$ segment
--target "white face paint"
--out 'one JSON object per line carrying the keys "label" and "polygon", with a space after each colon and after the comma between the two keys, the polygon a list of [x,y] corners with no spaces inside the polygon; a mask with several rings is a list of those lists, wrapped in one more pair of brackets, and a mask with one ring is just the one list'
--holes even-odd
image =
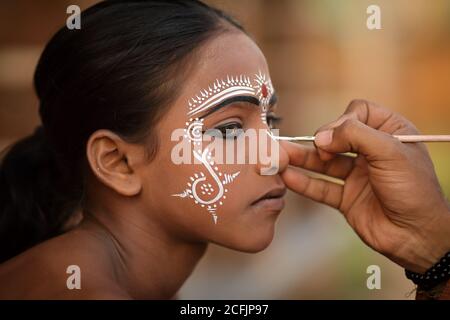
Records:
{"label": "white face paint", "polygon": [[[226,80],[217,80],[206,89],[201,91],[200,94],[188,101],[188,110],[187,114],[189,120],[186,124],[185,133],[184,137],[190,141],[194,147],[192,152],[194,156],[205,168],[206,172],[195,173],[187,184],[187,188],[181,193],[171,195],[177,197],[193,199],[195,203],[206,209],[212,215],[214,223],[217,224],[218,217],[217,212],[218,205],[222,206],[228,191],[225,186],[233,182],[239,175],[239,171],[230,174],[220,172],[213,159],[210,151],[207,147],[203,151],[198,150],[203,138],[203,119],[194,118],[194,116],[211,108],[230,98],[237,96],[248,96],[257,98],[261,109],[261,120],[267,125],[267,111],[274,91],[271,81],[266,75],[259,72],[252,81],[246,76],[242,75],[234,77],[227,76]],[[207,183],[208,179],[212,183]]]}

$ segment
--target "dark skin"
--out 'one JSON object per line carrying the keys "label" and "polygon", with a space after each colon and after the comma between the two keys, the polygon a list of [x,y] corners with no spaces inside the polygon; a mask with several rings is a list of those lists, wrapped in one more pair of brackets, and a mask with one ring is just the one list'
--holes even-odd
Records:
{"label": "dark skin", "polygon": [[[220,209],[219,223],[215,226],[209,214],[187,199],[175,198],[171,196],[183,189],[192,174],[199,171],[199,164],[175,165],[171,160],[171,151],[175,144],[170,138],[174,129],[183,128],[187,119],[187,101],[216,79],[222,79],[229,75],[245,75],[254,76],[259,70],[269,76],[267,64],[263,54],[253,41],[240,31],[230,31],[211,40],[202,47],[197,55],[199,63],[193,63],[179,96],[158,124],[156,130],[160,141],[155,158],[150,161],[147,156],[145,142],[140,144],[128,143],[112,132],[105,130],[98,130],[91,135],[86,147],[86,153],[90,167],[86,193],[86,205],[82,223],[63,235],[45,242],[23,253],[0,266],[0,297],[26,299],[38,298],[75,299],[149,299],[172,298],[183,284],[205,252],[208,243],[212,242],[238,251],[257,252],[267,247],[273,239],[275,223],[280,211],[252,203],[272,189],[286,190],[280,174],[287,166],[288,160],[286,151],[280,149],[279,174],[268,176],[260,176],[261,163],[251,164],[217,164],[223,173],[240,171],[239,178],[234,184],[229,186],[228,199]],[[261,109],[251,101],[236,101],[210,113],[202,114],[206,130],[229,123],[236,123],[243,128],[269,129],[268,125],[261,122]],[[66,267],[76,264],[81,268],[81,290],[68,290],[66,286]],[[235,53],[235,47],[239,48],[239,58]],[[272,104],[269,114],[276,107]],[[254,184],[252,188],[242,187]]]}
{"label": "dark skin", "polygon": [[[289,152],[291,167],[283,173],[284,180],[289,188],[307,197],[335,208],[341,212],[350,225],[365,243],[401,266],[415,272],[423,273],[450,250],[450,212],[448,203],[440,188],[427,148],[423,143],[402,143],[390,135],[420,134],[412,123],[400,115],[367,101],[355,100],[348,107],[344,114],[336,120],[318,129],[314,148],[290,143],[283,146]],[[345,180],[344,186],[323,180],[313,179],[294,168],[299,167],[337,178]],[[359,154],[355,160],[337,153],[354,152]],[[327,130],[332,130],[331,143]]]}
{"label": "dark skin", "polygon": [[[93,133],[86,147],[86,155],[90,166],[84,221],[69,232],[39,244],[0,266],[0,298],[37,299],[138,299],[172,298],[192,272],[210,242],[245,252],[259,252],[270,244],[279,212],[253,206],[252,202],[270,189],[287,186],[296,192],[340,210],[354,230],[368,245],[404,267],[422,273],[450,248],[450,213],[448,205],[440,190],[428,152],[423,144],[403,145],[387,134],[409,134],[417,132],[408,120],[385,109],[363,101],[354,101],[341,118],[319,129],[318,133],[334,128],[331,142],[325,140],[326,134],[318,134],[315,148],[291,143],[281,143],[279,173],[272,176],[260,176],[260,163],[252,165],[222,165],[223,172],[242,171],[229,195],[234,200],[225,202],[219,224],[214,227],[209,216],[193,204],[169,196],[181,190],[190,175],[196,171],[195,165],[175,166],[170,160],[170,133],[176,128],[182,128],[186,120],[186,101],[213,80],[231,74],[254,74],[257,69],[269,74],[264,56],[254,42],[240,32],[230,32],[210,40],[199,53],[201,63],[192,70],[177,100],[156,127],[161,142],[155,161],[147,160],[145,144],[129,144],[111,131],[100,130]],[[238,103],[205,116],[206,129],[228,121],[240,121],[245,128],[267,129],[261,122],[259,109],[247,103]],[[81,290],[68,290],[66,268],[74,263],[82,269]],[[347,180],[345,186],[313,179],[296,170],[296,166]],[[343,157],[337,153],[352,151],[360,153],[356,160]],[[238,56],[234,48],[240,48]]]}

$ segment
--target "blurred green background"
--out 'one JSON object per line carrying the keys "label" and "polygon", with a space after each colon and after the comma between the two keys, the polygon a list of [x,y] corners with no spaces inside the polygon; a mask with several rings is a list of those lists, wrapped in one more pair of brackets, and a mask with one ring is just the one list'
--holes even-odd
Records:
{"label": "blurred green background", "polygon": [[[242,0],[220,1],[206,1],[230,12],[244,24],[260,46],[268,59],[273,82],[279,95],[279,113],[285,119],[281,126],[282,133],[292,135],[312,134],[319,126],[338,117],[353,98],[365,98],[397,111],[408,118],[425,134],[450,134],[450,1],[446,0],[370,0]],[[212,246],[192,276],[179,293],[179,298],[207,298],[362,299],[413,299],[413,286],[404,276],[401,268],[365,246],[346,224],[340,213],[293,194],[288,194],[286,208],[278,223],[276,236],[271,246],[262,253],[250,255]],[[96,2],[92,0],[39,0],[0,1],[0,148],[31,132],[39,122],[37,111],[38,103],[32,88],[32,77],[40,52],[53,33],[65,22],[67,5],[77,4],[83,9]],[[450,193],[450,144],[428,144],[442,186],[447,197]],[[382,30],[369,31],[366,26],[366,9],[371,3],[381,7]],[[382,278],[380,290],[369,290],[366,286],[368,265],[380,265]]]}

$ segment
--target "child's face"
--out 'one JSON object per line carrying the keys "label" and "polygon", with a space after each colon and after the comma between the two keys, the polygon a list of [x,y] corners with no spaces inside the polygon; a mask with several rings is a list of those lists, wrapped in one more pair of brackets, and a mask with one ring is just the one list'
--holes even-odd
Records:
{"label": "child's face", "polygon": [[[272,125],[276,103],[276,95],[270,79],[268,67],[264,55],[252,40],[242,32],[225,33],[210,41],[198,52],[197,62],[181,87],[182,91],[174,104],[158,124],[159,149],[156,157],[145,170],[143,194],[148,210],[154,212],[163,225],[180,237],[195,241],[213,242],[233,249],[252,252],[264,249],[272,241],[275,222],[284,205],[283,198],[285,187],[278,173],[284,170],[288,162],[287,155],[278,143],[270,139],[266,132]],[[176,157],[180,158],[179,146],[185,147],[182,157],[192,162],[177,164]],[[228,148],[212,152],[211,141]],[[248,135],[248,139],[238,139],[242,134],[253,130],[254,135]],[[265,175],[263,171],[276,164],[270,175]],[[266,143],[268,148],[262,147],[261,143]],[[272,199],[259,200],[265,196]],[[227,157],[234,152],[236,157]]]}

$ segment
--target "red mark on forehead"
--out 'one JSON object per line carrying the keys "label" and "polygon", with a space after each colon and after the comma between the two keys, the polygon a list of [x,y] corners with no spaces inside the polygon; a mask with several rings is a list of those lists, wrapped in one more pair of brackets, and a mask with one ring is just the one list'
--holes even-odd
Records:
{"label": "red mark on forehead", "polygon": [[266,85],[264,84],[262,84],[261,91],[263,97],[266,98],[268,94],[268,90]]}

